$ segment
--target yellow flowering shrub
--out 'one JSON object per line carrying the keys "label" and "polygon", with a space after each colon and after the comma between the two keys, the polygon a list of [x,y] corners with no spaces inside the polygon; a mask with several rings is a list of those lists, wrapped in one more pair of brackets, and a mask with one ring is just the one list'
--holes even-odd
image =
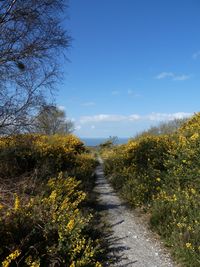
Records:
{"label": "yellow flowering shrub", "polygon": [[[59,135],[50,136],[34,134],[24,134],[0,138],[0,177],[3,179],[10,178],[9,191],[13,182],[13,187],[9,195],[10,199],[8,206],[6,202],[8,198],[0,194],[0,200],[4,205],[0,204],[0,266],[6,267],[9,266],[30,266],[34,267],[45,266],[81,266],[102,266],[97,259],[100,252],[98,241],[92,241],[92,226],[88,223],[92,221],[92,217],[86,209],[86,194],[84,191],[91,189],[90,185],[94,184],[94,180],[92,176],[96,162],[79,139],[73,135],[67,135],[63,136]],[[22,183],[22,187],[15,187],[16,182]],[[33,182],[31,189],[26,185]],[[57,178],[52,179],[48,178],[53,176]],[[60,173],[64,170],[64,174]]]}
{"label": "yellow flowering shrub", "polygon": [[16,197],[14,208],[10,210],[0,209],[0,234],[1,238],[0,251],[0,261],[3,267],[12,266],[86,266],[97,266],[98,262],[95,258],[97,249],[97,244],[89,238],[86,232],[88,224],[91,218],[91,215],[83,215],[80,209],[80,204],[85,198],[86,194],[80,190],[80,182],[70,177],[64,177],[61,172],[58,177],[49,180],[43,195],[34,197],[25,205],[20,204],[19,197]]}
{"label": "yellow flowering shrub", "polygon": [[76,137],[72,135],[64,135],[66,136],[56,135],[50,136],[35,134],[25,134],[21,135],[17,135],[9,137],[0,137],[0,176],[15,176],[24,173],[32,171],[35,169],[39,169],[41,175],[52,175],[52,174],[60,171],[71,170],[75,166],[76,156],[85,152],[85,148],[83,143]]}
{"label": "yellow flowering shrub", "polygon": [[70,175],[76,176],[79,180],[83,181],[82,184],[82,189],[86,192],[90,191],[94,187],[95,179],[91,179],[91,176],[94,176],[94,171],[97,163],[93,156],[91,154],[87,153],[81,153],[83,154],[78,154],[76,157],[74,167]]}
{"label": "yellow flowering shrub", "polygon": [[168,182],[165,187],[165,192],[155,199],[152,209],[152,217],[151,221],[153,226],[163,235],[168,239],[176,254],[183,262],[185,266],[192,267],[190,266],[197,267],[200,263],[200,253],[199,249],[200,243],[200,181],[199,177],[200,171],[200,113],[197,113],[181,127],[174,139],[175,140],[174,145],[170,150],[170,154],[165,164],[167,171],[165,175],[166,182]]}
{"label": "yellow flowering shrub", "polygon": [[2,263],[2,267],[9,267],[11,262],[15,260],[17,258],[18,258],[21,253],[19,250],[15,250],[14,252],[10,253]]}
{"label": "yellow flowering shrub", "polygon": [[171,135],[162,136],[150,136],[146,135],[129,141],[126,145],[120,146],[107,152],[103,151],[103,156],[105,160],[105,172],[113,184],[132,205],[141,207],[148,204],[151,212],[151,226],[155,229],[165,238],[169,246],[173,248],[173,253],[180,259],[184,266],[191,267],[200,267],[200,166],[200,113],[196,113],[192,118],[185,122],[177,132]]}
{"label": "yellow flowering shrub", "polygon": [[200,212],[199,214],[200,206],[200,194],[194,188],[190,188],[183,190],[179,188],[175,190],[162,191],[154,200],[152,207],[151,225],[160,233],[167,241],[169,246],[173,248],[173,252],[184,262],[183,266],[191,267],[189,266],[195,267],[199,266],[200,254]]}
{"label": "yellow flowering shrub", "polygon": [[197,113],[190,119],[185,123],[184,123],[182,127],[180,128],[179,133],[184,135],[185,136],[190,138],[191,137],[197,134],[200,134],[200,123],[199,125],[200,119],[200,112]]}
{"label": "yellow flowering shrub", "polygon": [[153,197],[158,193],[165,182],[161,174],[165,171],[165,167],[164,162],[168,155],[168,151],[172,145],[172,142],[169,137],[165,136],[148,136],[135,140],[130,140],[127,145],[123,145],[113,149],[113,153],[109,153],[109,156],[105,158],[105,172],[109,177],[115,188],[119,189],[124,196],[132,205],[136,206],[151,202]]}
{"label": "yellow flowering shrub", "polygon": [[5,137],[1,137],[0,140],[0,177],[5,177],[3,176],[9,177],[22,174],[22,173],[27,172],[31,170],[35,167],[37,161],[37,157],[34,145],[38,137],[34,135],[30,135],[26,134],[28,135],[20,135]]}

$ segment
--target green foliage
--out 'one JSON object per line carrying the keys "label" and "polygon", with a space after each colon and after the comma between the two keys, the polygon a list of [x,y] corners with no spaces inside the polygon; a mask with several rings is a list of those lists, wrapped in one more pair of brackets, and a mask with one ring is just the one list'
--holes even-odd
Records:
{"label": "green foliage", "polygon": [[25,135],[18,135],[10,137],[4,137],[0,138],[0,176],[12,177],[23,173],[32,171],[37,169],[40,175],[44,177],[55,174],[56,172],[63,171],[70,171],[75,167],[76,163],[76,159],[77,155],[85,152],[85,148],[83,144],[79,139],[72,135],[63,136],[57,135],[50,136],[42,135],[27,134]]}
{"label": "green foliage", "polygon": [[165,171],[164,161],[167,157],[169,148],[172,144],[171,140],[165,136],[156,137],[152,136],[147,137],[142,137],[136,141],[132,140],[126,145],[121,146],[113,150],[113,154],[106,160],[105,165],[105,174],[111,174],[111,180],[115,187],[121,190],[122,194],[130,201],[132,205],[137,206],[142,204],[146,204],[151,202],[153,197],[159,192],[164,183],[161,173]]}
{"label": "green foliage", "polygon": [[16,196],[14,207],[10,209],[1,208],[0,231],[1,240],[0,259],[2,266],[96,266],[96,262],[94,259],[96,252],[97,245],[84,233],[90,220],[90,216],[83,216],[79,209],[80,203],[85,199],[85,193],[79,189],[79,183],[73,178],[67,177],[67,179],[60,174],[57,178],[49,179],[44,195],[35,197],[29,201],[26,205],[20,204],[20,199]]}
{"label": "green foliage", "polygon": [[183,264],[183,266],[192,267],[200,266],[200,188],[200,181],[199,177],[200,171],[200,112],[184,123],[176,133],[164,136],[144,135],[139,136],[125,145],[113,149],[106,154],[104,150],[105,160],[105,171],[114,185],[129,202],[134,206],[149,206],[151,214],[151,226],[155,229],[163,236],[175,255]]}
{"label": "green foliage", "polygon": [[[76,157],[74,168],[70,171],[69,170],[70,175],[72,175],[78,179],[82,181],[82,189],[85,191],[83,192],[88,192],[92,190],[93,189],[95,180],[93,176],[94,176],[94,170],[97,164],[97,162],[91,154],[83,153],[82,154],[78,154]],[[90,178],[93,177],[93,179]]]}
{"label": "green foliage", "polygon": [[190,188],[183,190],[176,188],[176,190],[171,190],[170,191],[168,187],[168,192],[162,191],[155,199],[152,206],[152,212],[151,223],[152,227],[158,231],[166,240],[169,246],[173,248],[173,252],[184,264],[184,266],[191,267],[198,267],[200,263],[200,212],[199,214],[200,206],[200,193],[193,188]]}
{"label": "green foliage", "polygon": [[193,134],[198,133],[199,135],[200,131],[200,123],[199,125],[200,117],[200,112],[196,114],[189,120],[184,124],[183,125],[180,129],[180,133],[181,133],[188,137],[188,136],[192,136]]}
{"label": "green foliage", "polygon": [[[7,199],[4,194],[0,190],[0,235],[1,239],[0,250],[0,263],[3,267],[14,266],[32,266],[36,267],[41,266],[71,266],[69,267],[93,266],[100,267],[101,265],[97,260],[101,250],[98,240],[93,241],[92,224],[93,220],[86,207],[86,193],[83,192],[92,188],[87,185],[95,183],[92,176],[96,162],[92,156],[88,154],[82,142],[76,137],[72,135],[63,136],[57,135],[51,136],[26,134],[0,138],[0,174],[2,181],[12,181],[7,191],[11,190],[9,195],[11,199]],[[17,190],[17,181],[23,183],[25,189],[32,182],[31,177],[33,174],[37,173],[34,183],[31,190]],[[13,204],[12,198],[16,199]],[[53,176],[57,178],[48,179]],[[64,176],[61,171],[64,171]]]}

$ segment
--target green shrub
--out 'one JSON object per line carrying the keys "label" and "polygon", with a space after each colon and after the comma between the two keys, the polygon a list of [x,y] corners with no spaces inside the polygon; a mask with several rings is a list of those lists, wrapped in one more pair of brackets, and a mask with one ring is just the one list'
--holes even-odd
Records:
{"label": "green shrub", "polygon": [[52,136],[28,134],[23,135],[18,135],[10,137],[4,137],[0,138],[0,176],[13,177],[20,175],[27,172],[30,172],[36,169],[40,172],[40,176],[50,176],[57,173],[57,172],[70,170],[75,167],[76,163],[76,156],[85,152],[85,148],[83,144],[79,139],[72,135],[61,136],[57,135]]}
{"label": "green shrub", "polygon": [[79,208],[80,204],[85,199],[85,193],[78,188],[80,183],[72,178],[64,178],[61,173],[58,178],[48,180],[47,188],[44,195],[36,197],[30,200],[28,204],[24,205],[20,203],[20,199],[16,196],[14,205],[12,209],[7,209],[1,206],[0,223],[0,234],[1,238],[0,253],[0,261],[3,267],[10,266],[97,266],[101,266],[95,259],[97,245],[84,233],[90,220],[90,215],[83,216]]}
{"label": "green shrub", "polygon": [[168,156],[168,151],[172,145],[172,141],[168,137],[164,136],[155,137],[153,136],[140,138],[136,141],[132,140],[126,145],[117,148],[105,161],[105,172],[109,177],[115,188],[120,190],[124,196],[132,205],[136,206],[150,203],[155,195],[160,191],[165,182],[163,174],[166,170],[165,165],[165,161]]}
{"label": "green shrub", "polygon": [[120,190],[125,199],[134,206],[140,206],[148,205],[150,211],[152,215],[151,220],[152,227],[158,231],[163,236],[175,255],[183,264],[183,266],[192,267],[200,267],[200,174],[200,113],[197,113],[189,120],[185,122],[175,134],[166,136],[142,136],[130,141],[127,145],[122,146],[112,150],[105,158],[105,169],[107,176],[109,176],[116,189]]}
{"label": "green shrub", "polygon": [[163,191],[158,195],[154,202],[152,206],[152,211],[151,224],[159,233],[161,235],[166,239],[169,246],[173,248],[173,252],[184,264],[184,266],[191,267],[189,266],[198,267],[200,263],[200,212],[199,214],[200,206],[200,197],[199,193],[194,188],[190,188],[186,190],[182,190],[177,188],[175,191],[168,191],[170,192]]}

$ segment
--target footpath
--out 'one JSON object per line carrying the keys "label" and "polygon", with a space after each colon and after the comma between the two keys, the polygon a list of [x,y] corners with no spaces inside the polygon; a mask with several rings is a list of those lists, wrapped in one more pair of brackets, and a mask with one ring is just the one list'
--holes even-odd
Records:
{"label": "footpath", "polygon": [[[124,267],[178,267],[172,260],[169,254],[165,250],[162,244],[148,228],[148,226],[142,221],[140,216],[134,211],[126,207],[125,203],[122,202],[104,176],[103,167],[103,163],[101,159],[99,159],[99,165],[96,170],[97,180],[95,188],[95,191],[98,195],[98,203],[100,214],[108,223],[110,225],[111,233],[107,238],[110,245],[110,257],[115,260],[112,266]],[[107,266],[111,266],[108,262]]]}

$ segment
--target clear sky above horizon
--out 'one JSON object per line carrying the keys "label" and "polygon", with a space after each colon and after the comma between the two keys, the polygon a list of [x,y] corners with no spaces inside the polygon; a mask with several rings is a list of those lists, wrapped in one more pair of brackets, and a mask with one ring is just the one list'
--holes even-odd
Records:
{"label": "clear sky above horizon", "polygon": [[70,61],[63,66],[65,78],[58,92],[57,101],[58,105],[66,110],[68,117],[74,120],[76,129],[74,133],[81,137],[106,137],[111,136],[130,137],[143,130],[162,121],[188,116],[199,111],[200,83],[200,0],[150,0],[70,0],[68,10],[69,20],[65,21],[66,27],[73,39],[72,46],[68,52],[68,57]]}

